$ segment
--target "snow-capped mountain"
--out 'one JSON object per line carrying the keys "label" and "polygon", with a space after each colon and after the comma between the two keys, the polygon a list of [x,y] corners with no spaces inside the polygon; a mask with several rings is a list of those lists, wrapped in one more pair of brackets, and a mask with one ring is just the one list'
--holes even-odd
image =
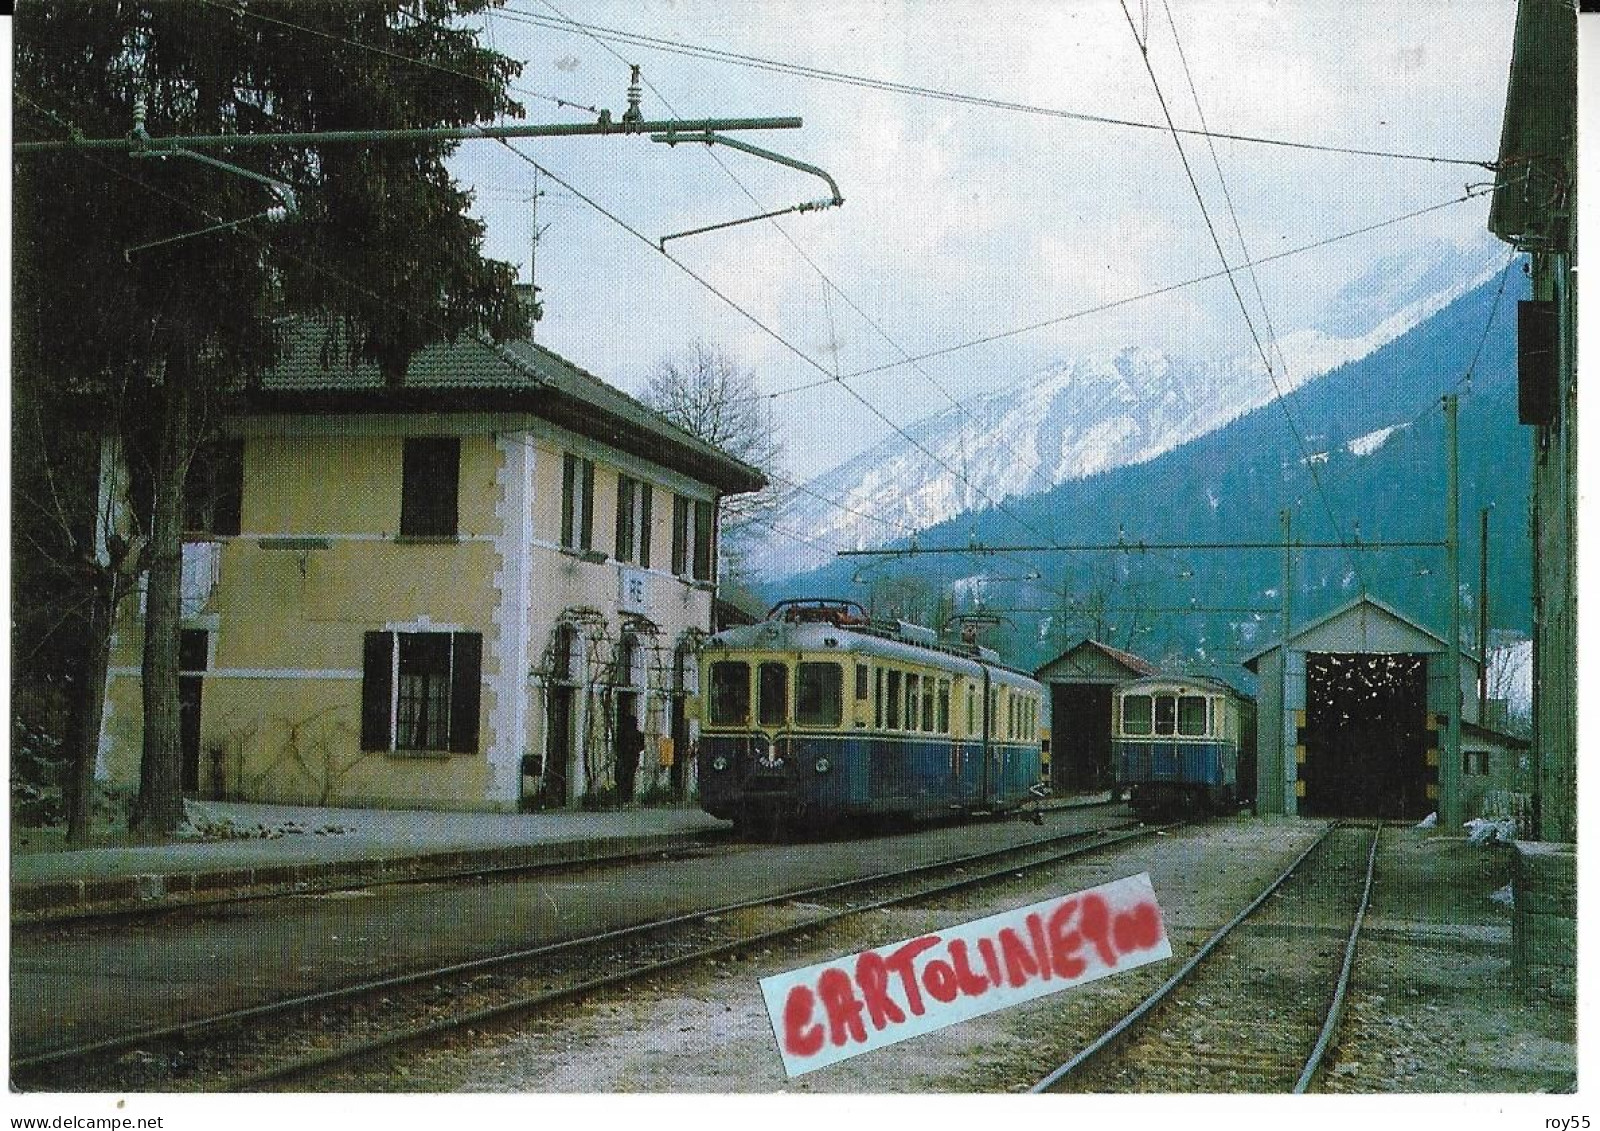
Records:
{"label": "snow-capped mountain", "polygon": [[[905,428],[938,462],[896,434],[812,481],[788,499],[774,525],[807,532],[811,540],[837,547],[868,548],[898,539],[962,513],[1126,465],[1146,462],[1269,402],[1274,396],[1375,351],[1496,274],[1506,262],[1496,244],[1466,250],[1440,244],[1404,257],[1389,257],[1339,294],[1336,309],[1316,325],[1280,336],[1274,383],[1255,353],[1217,360],[1188,359],[1138,347],[1102,349],[1047,366],[1026,379],[957,407],[948,407]],[[749,563],[771,578],[817,566],[826,555],[805,556],[791,541],[752,552]]]}

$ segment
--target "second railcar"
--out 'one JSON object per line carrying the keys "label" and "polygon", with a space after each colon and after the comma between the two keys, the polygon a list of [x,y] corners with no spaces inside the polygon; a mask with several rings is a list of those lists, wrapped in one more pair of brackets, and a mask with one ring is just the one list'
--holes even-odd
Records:
{"label": "second railcar", "polygon": [[1238,808],[1241,741],[1250,715],[1251,702],[1225,683],[1198,677],[1158,675],[1120,684],[1113,695],[1113,758],[1118,788],[1127,790],[1131,809],[1142,815],[1174,815],[1184,813],[1230,812]]}
{"label": "second railcar", "polygon": [[854,603],[810,600],[779,603],[763,622],[726,630],[708,639],[702,654],[701,725],[696,764],[702,808],[751,830],[804,830],[853,818],[930,817],[958,811],[1002,811],[1018,807],[1035,795],[1040,779],[1041,685],[1000,663],[989,650],[942,645],[933,631],[902,623],[873,621]]}

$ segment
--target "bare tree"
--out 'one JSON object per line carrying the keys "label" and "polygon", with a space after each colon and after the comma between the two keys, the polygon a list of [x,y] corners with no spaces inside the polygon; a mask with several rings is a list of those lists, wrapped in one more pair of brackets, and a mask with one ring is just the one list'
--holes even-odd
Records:
{"label": "bare tree", "polygon": [[[753,371],[737,362],[719,346],[697,339],[681,354],[663,357],[652,371],[642,399],[652,409],[686,431],[773,478],[781,466],[784,451],[770,407],[757,388]],[[722,503],[725,539],[752,532],[747,528],[769,522],[784,495],[779,484],[771,482],[763,491],[730,497]]]}

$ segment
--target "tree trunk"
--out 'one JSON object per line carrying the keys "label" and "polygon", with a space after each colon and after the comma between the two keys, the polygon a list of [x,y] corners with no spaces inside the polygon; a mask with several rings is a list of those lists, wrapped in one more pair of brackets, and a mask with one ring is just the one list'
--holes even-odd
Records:
{"label": "tree trunk", "polygon": [[98,567],[92,582],[84,641],[85,661],[79,684],[74,693],[67,740],[67,765],[63,791],[66,807],[68,844],[82,844],[91,833],[94,772],[97,760],[113,629],[121,592],[120,563],[115,562],[109,567]]}
{"label": "tree trunk", "polygon": [[166,837],[177,829],[184,817],[181,783],[181,716],[179,694],[179,663],[184,485],[188,457],[190,422],[190,399],[184,367],[178,362],[167,369],[167,410],[160,429],[159,450],[156,454],[152,513],[147,558],[149,568],[144,623],[145,630],[142,666],[143,717],[143,745],[139,793],[131,815],[130,830],[144,837]]}

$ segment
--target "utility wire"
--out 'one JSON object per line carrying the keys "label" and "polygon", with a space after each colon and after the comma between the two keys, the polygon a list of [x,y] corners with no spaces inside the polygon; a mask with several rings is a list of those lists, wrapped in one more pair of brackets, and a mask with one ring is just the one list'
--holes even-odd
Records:
{"label": "utility wire", "polygon": [[[569,33],[574,31],[652,50],[840,84],[1031,115],[1144,130],[1165,131],[1167,127],[1154,123],[1051,108],[882,79],[713,48],[591,24],[574,25],[569,19],[565,24],[524,9],[505,7],[500,13],[509,20]],[[1254,135],[1181,128],[1182,134],[1210,136],[1216,139],[1318,152],[1494,169],[1492,162],[1427,154],[1323,144]]]}
{"label": "utility wire", "polygon": [[[1243,295],[1240,291],[1185,150],[1149,55],[1148,43],[1140,39],[1138,29],[1125,0],[1118,0],[1140,51],[1140,55],[1173,138],[1182,165],[1232,292],[1238,304],[1250,335],[1276,393],[1275,399],[1281,408],[1304,458],[1325,513],[1337,538],[1344,542],[1343,528],[1333,509],[1304,436],[1287,403],[1285,390],[1279,381],[1270,357],[1256,329]],[[1359,579],[1361,566],[1352,554],[1349,560]],[[1362,579],[1361,585],[1364,592],[1366,583]]]}
{"label": "utility wire", "polygon": [[500,139],[508,150],[592,207],[602,215],[662,256],[748,321],[814,369],[828,376],[834,385],[843,390],[872,415],[932,461],[953,475],[1022,527],[1040,537],[1048,537],[1017,514],[1002,501],[996,500],[960,470],[951,466],[841,379],[835,381],[825,367],[778,333],[677,257],[662,248],[648,236],[505,139]]}
{"label": "utility wire", "polygon": [[[411,56],[374,45],[264,14],[241,3],[231,4],[216,0],[199,0],[206,6],[261,22],[275,25],[360,49],[395,60],[467,80],[492,88],[492,84],[478,76],[471,75],[432,61]],[[549,102],[559,107],[575,109],[596,115],[600,113],[598,109],[507,83],[505,89],[520,95]],[[421,23],[420,18],[402,9],[398,13]]]}
{"label": "utility wire", "polygon": [[[898,368],[904,365],[947,355],[1051,327],[1223,278],[1227,272],[1216,270],[1156,288],[1074,311],[1067,314],[1014,327],[921,353],[900,361],[890,362],[845,373],[841,379],[849,380]],[[1461,196],[1355,229],[1256,259],[1250,265],[1257,266],[1288,258],[1392,226],[1463,203],[1487,194],[1492,188],[1474,188]],[[825,380],[817,380],[781,389],[767,395],[776,398],[795,394],[833,382],[831,373]]]}
{"label": "utility wire", "polygon": [[[824,303],[829,323],[831,340],[835,341],[833,379],[842,384],[838,365],[836,335],[833,331],[832,309],[826,298],[830,290],[836,294],[904,358],[909,358],[909,353],[847,293],[839,286],[774,216],[767,220],[824,283]],[[632,68],[634,64],[622,56],[591,29],[568,16],[550,0],[538,1],[572,27],[583,32],[619,61]],[[714,149],[709,149],[710,157],[758,209],[767,210],[769,206],[759,199]],[[976,422],[976,417],[941,383],[914,361],[913,366],[919,374],[954,406]],[[660,101],[674,119],[682,118],[675,107],[649,79],[641,74],[641,81]],[[954,472],[972,490],[973,485],[963,472]],[[936,457],[932,457],[947,470],[955,471]],[[965,451],[965,431],[958,433]],[[1039,462],[1033,461],[1033,470],[1040,470]],[[815,491],[806,491],[811,495],[821,498]]]}

